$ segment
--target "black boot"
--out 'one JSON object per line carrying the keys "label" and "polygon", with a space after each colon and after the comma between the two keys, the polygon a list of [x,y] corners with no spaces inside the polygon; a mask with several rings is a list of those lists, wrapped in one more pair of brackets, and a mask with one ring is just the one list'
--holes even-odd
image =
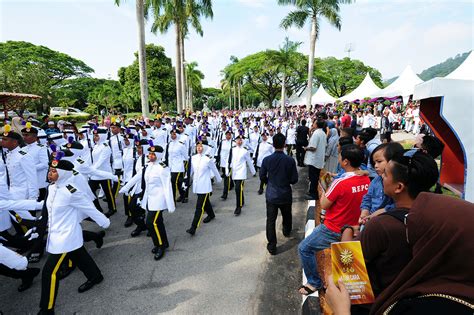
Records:
{"label": "black boot", "polygon": [[236,216],[239,216],[241,213],[241,207],[237,207],[234,212],[235,217]]}
{"label": "black boot", "polygon": [[78,292],[81,293],[85,292],[89,290],[94,286],[97,284],[101,283],[104,279],[102,275],[99,276],[99,277],[93,280],[88,280],[78,288]]}
{"label": "black boot", "polygon": [[18,289],[19,292],[22,292],[26,290],[31,287],[32,283],[34,278],[39,274],[40,270],[39,268],[27,268],[25,275],[26,276],[22,278],[22,282]]}
{"label": "black boot", "polygon": [[194,227],[192,227],[187,230],[185,231],[188,233],[192,236],[195,234],[196,230]]}
{"label": "black boot", "polygon": [[131,216],[127,216],[127,218],[124,224],[124,227],[130,227],[133,223],[133,218]]}
{"label": "black boot", "polygon": [[154,256],[155,261],[156,260],[159,260],[164,256],[165,252],[165,248],[164,246],[160,246],[156,248],[158,249],[157,250]]}
{"label": "black boot", "polygon": [[105,235],[105,231],[100,231],[98,234],[98,238],[99,239],[95,240],[96,246],[96,248],[101,248],[103,245],[103,239]]}

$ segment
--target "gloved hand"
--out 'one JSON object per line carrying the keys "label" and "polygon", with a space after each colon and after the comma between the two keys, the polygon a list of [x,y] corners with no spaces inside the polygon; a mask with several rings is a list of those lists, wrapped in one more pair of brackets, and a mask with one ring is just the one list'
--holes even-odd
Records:
{"label": "gloved hand", "polygon": [[34,227],[30,229],[25,233],[24,237],[29,239],[28,240],[30,241],[39,237],[39,234],[34,232],[36,231],[36,227]]}
{"label": "gloved hand", "polygon": [[41,201],[37,202],[35,209],[37,210],[41,210],[43,208],[44,202],[45,201]]}

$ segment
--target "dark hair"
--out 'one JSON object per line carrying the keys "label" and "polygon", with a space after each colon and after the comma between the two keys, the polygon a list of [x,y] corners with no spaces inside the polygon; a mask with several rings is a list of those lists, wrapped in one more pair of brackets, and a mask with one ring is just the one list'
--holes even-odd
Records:
{"label": "dark hair", "polygon": [[342,146],[341,152],[341,156],[342,160],[346,160],[347,159],[350,163],[351,166],[355,168],[360,166],[364,160],[364,154],[363,152],[357,145],[353,144],[350,144]]}
{"label": "dark hair", "polygon": [[396,142],[392,142],[388,143],[385,143],[381,144],[375,148],[370,156],[370,162],[373,167],[375,165],[374,158],[375,153],[381,150],[384,150],[383,155],[385,159],[387,162],[391,160],[394,156],[402,154],[404,152],[404,148],[403,147],[400,143]]}
{"label": "dark hair", "polygon": [[374,139],[373,138],[370,134],[365,131],[360,132],[357,136],[364,144],[367,144],[370,140]]}
{"label": "dark hair", "polygon": [[306,125],[306,121],[304,118],[301,122],[301,125],[304,126]]}
{"label": "dark hair", "polygon": [[414,200],[420,192],[428,191],[437,181],[439,176],[438,167],[433,158],[429,155],[420,151],[416,151],[411,157],[401,154],[394,156],[391,161],[393,164],[392,173],[394,180],[404,183],[407,188],[409,196]]}
{"label": "dark hair", "polygon": [[285,145],[286,139],[286,137],[281,133],[277,133],[277,134],[273,136],[273,147],[276,149],[283,149]]}
{"label": "dark hair", "polygon": [[326,124],[326,122],[324,120],[318,119],[316,123],[317,127],[321,129],[325,128]]}
{"label": "dark hair", "polygon": [[365,132],[372,138],[369,141],[373,139],[377,135],[377,131],[376,129],[371,127],[368,127],[364,129],[363,132]]}
{"label": "dark hair", "polygon": [[344,128],[340,130],[342,131],[340,132],[343,132],[347,134],[352,137],[354,136],[355,129],[353,128]]}
{"label": "dark hair", "polygon": [[423,137],[423,141],[421,145],[422,149],[426,151],[432,158],[436,158],[437,157],[441,154],[444,149],[444,143],[434,136],[427,135]]}
{"label": "dark hair", "polygon": [[353,138],[351,137],[340,137],[339,140],[339,144],[341,147],[341,148],[346,145],[353,144],[354,144]]}

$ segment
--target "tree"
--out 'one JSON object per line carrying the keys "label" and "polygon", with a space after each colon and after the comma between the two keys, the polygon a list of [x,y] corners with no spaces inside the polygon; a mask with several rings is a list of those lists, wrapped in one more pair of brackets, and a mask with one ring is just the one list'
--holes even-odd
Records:
{"label": "tree", "polygon": [[[147,65],[147,74],[150,93],[150,103],[156,102],[162,106],[168,108],[174,108],[174,103],[176,99],[175,83],[174,82],[175,79],[170,58],[166,56],[164,48],[153,44],[146,45]],[[129,108],[136,108],[140,102],[139,66],[138,61],[138,54],[135,53],[136,59],[131,65],[118,69],[119,82],[123,87],[123,92],[122,100],[126,100],[127,104],[133,104]]]}
{"label": "tree", "polygon": [[193,94],[195,91],[198,92],[202,89],[201,80],[203,80],[205,76],[204,75],[201,71],[197,69],[199,63],[195,62],[190,62],[192,63],[187,64],[185,74],[186,72],[186,80],[188,83],[188,87],[187,91],[189,103],[188,107],[192,112],[193,110]]}
{"label": "tree", "polygon": [[[54,91],[63,81],[69,78],[80,77],[85,77],[94,71],[94,70],[81,61],[61,52],[55,51],[43,46],[38,46],[27,42],[19,41],[8,41],[4,43],[0,43],[0,90],[15,92],[30,93],[41,95],[42,97],[41,101],[32,102],[38,112],[46,111],[46,106],[55,104],[55,98]],[[41,105],[47,105],[42,108]]]}
{"label": "tree", "polygon": [[175,66],[176,82],[177,108],[178,112],[182,112],[185,96],[185,87],[184,64],[185,60],[184,47],[184,38],[189,32],[189,22],[199,35],[203,35],[202,27],[200,23],[200,16],[213,18],[212,4],[212,0],[150,0],[153,4],[155,21],[152,26],[152,32],[156,34],[157,31],[164,33],[168,31],[171,25],[174,25],[176,33],[176,68]]}
{"label": "tree", "polygon": [[[138,27],[138,39],[139,43],[138,52],[139,76],[140,84],[140,89],[141,103],[142,115],[145,117],[149,115],[148,89],[148,85],[146,63],[145,36],[144,23],[147,13],[150,8],[151,4],[149,0],[136,0],[136,15]],[[118,6],[121,4],[122,0],[114,0],[116,5]]]}
{"label": "tree", "polygon": [[285,109],[285,102],[287,77],[289,68],[295,64],[297,56],[297,50],[301,43],[302,42],[292,42],[286,36],[283,46],[280,47],[278,51],[271,52],[271,57],[281,74],[281,96],[280,100],[281,104],[281,113],[284,113]]}
{"label": "tree", "polygon": [[[340,8],[340,4],[347,3],[352,3],[352,0],[278,0],[278,4],[283,5],[291,5],[296,6],[295,10],[290,12],[281,22],[280,26],[286,29],[294,25],[298,28],[302,28],[306,24],[307,20],[311,20],[310,47],[310,51],[308,63],[308,72],[307,91],[312,91],[313,76],[314,68],[314,58],[316,41],[319,35],[320,25],[320,21],[322,18],[326,18],[328,22],[339,30],[341,29],[341,19],[339,14]],[[307,93],[307,105],[311,107],[311,93]]]}
{"label": "tree", "polygon": [[82,110],[88,106],[89,95],[98,87],[104,84],[107,80],[88,77],[82,77],[78,78],[68,79],[58,84],[54,91],[55,96],[57,104],[61,106],[65,107],[69,106],[78,108]]}
{"label": "tree", "polygon": [[314,83],[323,85],[332,96],[337,97],[342,97],[358,87],[365,77],[368,71],[373,80],[379,87],[383,87],[382,78],[381,74],[378,70],[366,65],[361,61],[349,58],[337,59],[332,57],[322,59],[316,58],[315,62],[316,66],[314,74],[316,79]]}

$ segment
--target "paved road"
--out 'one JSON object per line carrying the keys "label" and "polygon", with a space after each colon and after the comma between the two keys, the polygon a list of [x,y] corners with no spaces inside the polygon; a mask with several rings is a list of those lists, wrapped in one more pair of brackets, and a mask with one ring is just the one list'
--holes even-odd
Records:
{"label": "paved road", "polygon": [[[188,204],[179,204],[175,214],[166,213],[164,217],[170,243],[170,247],[163,260],[156,262],[151,254],[152,240],[143,234],[135,239],[128,236],[132,229],[123,227],[124,216],[121,212],[112,217],[112,224],[107,233],[104,246],[97,250],[94,243],[85,245],[103,272],[105,281],[86,293],[78,294],[77,287],[85,281],[83,274],[77,270],[67,278],[61,281],[56,306],[57,314],[120,314],[141,313],[154,314],[158,313],[179,314],[219,314],[296,313],[302,300],[294,289],[301,283],[301,270],[296,252],[296,247],[304,232],[305,203],[302,198],[307,186],[305,169],[300,174],[300,182],[295,189],[294,232],[290,238],[282,237],[280,217],[277,225],[280,255],[270,256],[266,250],[265,225],[265,197],[257,195],[258,178],[251,178],[245,183],[246,204],[240,217],[233,216],[235,205],[235,194],[230,192],[228,201],[220,201],[221,185],[214,185],[215,192],[211,199],[216,215],[216,220],[202,225],[193,238],[185,232],[192,220],[196,198],[192,195]],[[16,291],[19,281],[1,277],[0,282],[0,310],[7,314],[37,314],[40,293],[40,276],[36,279],[32,287],[22,294]],[[84,229],[98,230],[97,226],[89,222],[84,222]]]}

